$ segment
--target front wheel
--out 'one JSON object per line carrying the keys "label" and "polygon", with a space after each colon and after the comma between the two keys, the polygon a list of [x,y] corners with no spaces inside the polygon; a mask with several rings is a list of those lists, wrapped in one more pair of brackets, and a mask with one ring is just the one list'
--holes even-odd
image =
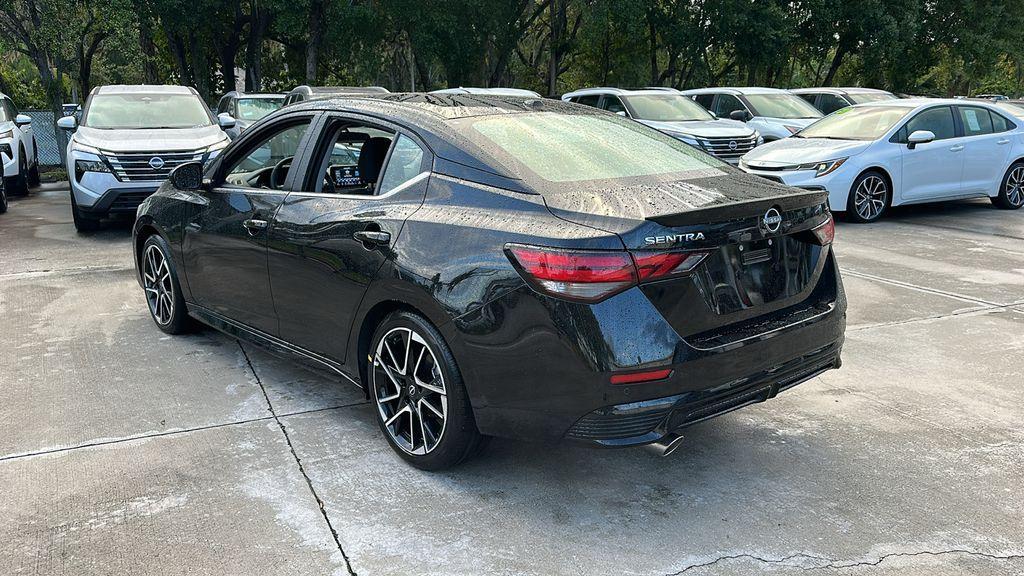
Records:
{"label": "front wheel", "polygon": [[996,206],[1003,209],[1013,210],[1020,209],[1024,204],[1024,162],[1019,162],[1012,165],[1008,170],[1001,183],[999,194],[991,199]]}
{"label": "front wheel", "polygon": [[7,179],[6,182],[7,193],[11,196],[23,196],[28,194],[28,168],[26,155],[24,150],[20,148],[20,155],[18,165],[18,173],[14,176]]}
{"label": "front wheel", "polygon": [[100,220],[94,216],[84,213],[79,207],[72,190],[71,195],[71,206],[74,226],[78,232],[90,232],[98,230],[100,226]]}
{"label": "front wheel", "polygon": [[35,141],[33,139],[34,155],[34,159],[28,171],[27,182],[28,186],[33,187],[38,187],[41,182],[39,171],[38,147]]}
{"label": "front wheel", "polygon": [[881,218],[890,204],[892,196],[889,184],[879,172],[869,171],[859,175],[852,185],[847,208],[847,214],[852,221],[860,223],[867,223],[874,222]]}
{"label": "front wheel", "polygon": [[161,236],[154,234],[147,239],[143,247],[142,257],[139,265],[142,272],[144,290],[149,310],[154,321],[161,330],[169,334],[179,334],[187,332],[189,327],[189,320],[185,302],[180,287],[173,261],[170,256],[171,252],[169,245]]}
{"label": "front wheel", "polygon": [[475,454],[482,445],[484,437],[477,430],[468,396],[454,357],[440,334],[424,317],[408,312],[397,312],[388,316],[376,330],[372,343],[373,357],[369,372],[370,388],[375,404],[378,423],[388,442],[397,454],[415,467],[426,470],[441,470],[458,464]]}

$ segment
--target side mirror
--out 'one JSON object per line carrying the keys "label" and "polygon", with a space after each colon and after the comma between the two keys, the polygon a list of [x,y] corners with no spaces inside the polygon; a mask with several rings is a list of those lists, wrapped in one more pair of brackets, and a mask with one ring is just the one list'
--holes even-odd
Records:
{"label": "side mirror", "polygon": [[925,130],[916,130],[908,138],[908,149],[915,149],[917,145],[931,142],[935,140],[935,136],[933,132]]}
{"label": "side mirror", "polygon": [[752,116],[748,111],[744,110],[733,110],[729,115],[730,119],[742,122],[746,122],[750,120]]}
{"label": "side mirror", "polygon": [[219,125],[222,129],[229,129],[235,127],[237,121],[231,115],[226,112],[220,113],[217,117]]}
{"label": "side mirror", "polygon": [[72,130],[76,129],[78,124],[76,116],[64,116],[57,121],[58,128],[65,130]]}
{"label": "side mirror", "polygon": [[15,124],[19,127],[30,125],[32,121],[31,117],[25,114],[17,114],[15,118]]}
{"label": "side mirror", "polygon": [[169,175],[169,180],[174,188],[185,191],[196,191],[202,189],[203,179],[203,163],[196,161],[180,165],[172,170]]}
{"label": "side mirror", "polygon": [[626,117],[627,115],[627,113],[623,110],[619,110],[621,111],[614,112],[618,115],[622,117]]}

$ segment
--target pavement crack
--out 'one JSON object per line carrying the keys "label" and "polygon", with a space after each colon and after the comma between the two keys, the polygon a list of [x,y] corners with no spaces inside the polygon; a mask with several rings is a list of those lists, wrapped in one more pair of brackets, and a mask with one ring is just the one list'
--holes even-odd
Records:
{"label": "pavement crack", "polygon": [[841,267],[841,274],[871,280],[920,292],[937,295],[959,300],[993,307],[1004,306],[1004,304],[988,301],[983,299],[948,291],[919,285],[859,271],[852,269]]}
{"label": "pavement crack", "polygon": [[[693,570],[710,567],[722,562],[733,560],[747,559],[765,564],[782,565],[804,571],[831,570],[865,567],[875,567],[892,558],[910,558],[924,556],[962,555],[988,559],[997,561],[1016,560],[1024,559],[1024,554],[1016,553],[996,554],[964,549],[955,549],[928,550],[905,552],[895,552],[882,555],[875,559],[845,562],[832,560],[826,558],[805,553],[798,553],[776,559],[766,558],[748,553],[721,556],[710,561],[690,565],[677,572],[672,573],[666,576],[679,576]],[[811,561],[818,561],[822,563],[789,563],[799,558]]]}
{"label": "pavement crack", "polygon": [[305,469],[301,459],[297,453],[284,423],[278,415],[275,410],[264,385],[249,356],[240,341],[236,341],[253,376],[261,390],[272,418],[280,428],[291,454],[297,465],[299,471],[305,480],[308,488],[319,508],[321,514],[330,532],[338,550],[344,559],[348,573],[352,576],[356,575],[349,558],[342,546],[339,535],[332,523],[326,510],[325,504],[313,485],[312,481]]}

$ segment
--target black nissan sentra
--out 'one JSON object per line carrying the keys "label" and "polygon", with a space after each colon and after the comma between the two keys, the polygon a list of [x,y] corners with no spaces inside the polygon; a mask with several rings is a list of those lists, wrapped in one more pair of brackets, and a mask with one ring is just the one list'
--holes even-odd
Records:
{"label": "black nissan sentra", "polygon": [[641,124],[589,107],[541,99],[460,95],[391,94],[316,101],[284,108],[249,128],[210,165],[184,164],[140,207],[133,234],[138,276],[157,327],[171,334],[185,332],[194,318],[235,336],[327,366],[368,393],[384,436],[399,455],[420,469],[444,469],[478,453],[489,435],[534,440],[570,440],[608,447],[651,445],[665,453],[676,446],[680,428],[758,402],[839,365],[845,325],[845,297],[831,245],[834,229],[823,191],[788,188],[740,172],[702,152]]}

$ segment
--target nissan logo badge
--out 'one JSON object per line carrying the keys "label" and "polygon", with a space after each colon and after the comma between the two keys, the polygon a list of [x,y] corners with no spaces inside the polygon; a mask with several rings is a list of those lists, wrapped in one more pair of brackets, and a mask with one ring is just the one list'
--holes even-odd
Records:
{"label": "nissan logo badge", "polygon": [[781,227],[782,221],[782,216],[778,209],[773,207],[766,212],[762,220],[765,230],[771,233],[778,232]]}

